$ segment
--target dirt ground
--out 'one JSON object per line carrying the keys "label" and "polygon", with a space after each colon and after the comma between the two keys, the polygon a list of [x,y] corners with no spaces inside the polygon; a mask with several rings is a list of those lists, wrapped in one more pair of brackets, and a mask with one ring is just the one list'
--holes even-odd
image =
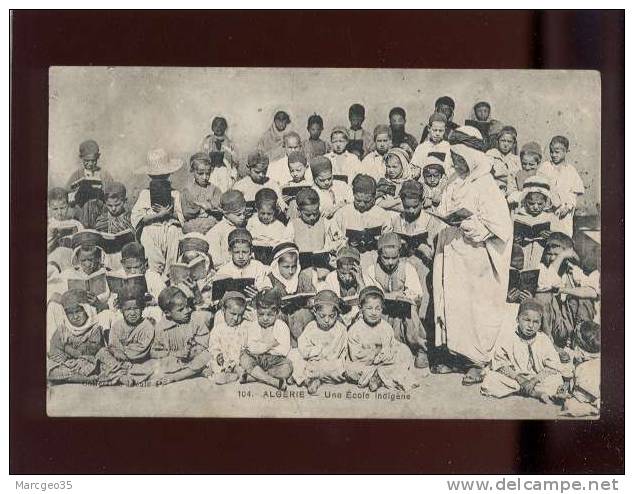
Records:
{"label": "dirt ground", "polygon": [[322,386],[315,397],[308,395],[305,388],[292,386],[284,393],[259,383],[218,386],[206,378],[201,377],[159,388],[92,387],[72,384],[52,386],[47,391],[47,412],[49,416],[90,416],[131,417],[135,416],[174,417],[264,417],[287,418],[414,418],[437,419],[558,419],[559,406],[545,405],[534,399],[513,396],[503,399],[490,398],[480,395],[479,386],[462,387],[460,374],[447,375],[433,375],[420,379],[421,386],[408,393],[387,391],[383,388],[375,394],[348,384]]}

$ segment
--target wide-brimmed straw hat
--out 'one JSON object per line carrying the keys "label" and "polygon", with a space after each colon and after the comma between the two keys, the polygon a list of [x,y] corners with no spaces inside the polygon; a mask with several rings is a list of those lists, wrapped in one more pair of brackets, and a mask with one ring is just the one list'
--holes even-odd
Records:
{"label": "wide-brimmed straw hat", "polygon": [[146,174],[151,176],[172,174],[178,170],[183,166],[183,161],[176,158],[169,158],[168,153],[163,149],[155,149],[149,151],[147,155],[147,162],[145,167],[138,169],[137,172],[141,174]]}

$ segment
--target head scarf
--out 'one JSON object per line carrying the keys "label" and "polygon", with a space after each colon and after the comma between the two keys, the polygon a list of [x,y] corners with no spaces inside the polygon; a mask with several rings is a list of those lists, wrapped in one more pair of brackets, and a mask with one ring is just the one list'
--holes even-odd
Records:
{"label": "head scarf", "polygon": [[475,111],[477,107],[481,106],[485,106],[489,108],[489,115],[487,119],[487,120],[481,122],[491,122],[491,104],[485,101],[477,101],[479,102],[475,103],[470,112],[469,116],[469,120],[479,121],[476,116],[476,112]]}
{"label": "head scarf", "polygon": [[393,156],[397,157],[401,164],[402,168],[402,172],[400,176],[396,178],[392,179],[385,176],[386,180],[392,183],[397,184],[401,184],[406,181],[414,178],[415,173],[412,166],[410,162],[406,151],[400,148],[392,148],[384,155],[384,160],[386,163],[389,157]]}
{"label": "head scarf", "polygon": [[334,291],[326,289],[327,290],[322,290],[318,292],[314,298],[313,303],[313,307],[317,307],[321,305],[330,305],[338,308],[340,300],[336,293]]}
{"label": "head scarf", "polygon": [[471,182],[491,172],[491,158],[484,153],[485,145],[480,132],[476,128],[469,126],[462,126],[455,130],[449,138],[450,150],[465,159],[469,169],[469,173],[464,183]]}
{"label": "head scarf", "polygon": [[285,290],[289,295],[297,292],[299,277],[299,267],[295,272],[291,279],[285,279],[281,274],[279,268],[279,261],[281,257],[288,253],[294,253],[299,259],[299,251],[297,245],[291,242],[280,244],[274,248],[271,266],[271,273],[273,277],[283,285]]}
{"label": "head scarf", "polygon": [[[87,295],[84,290],[72,289],[65,292],[61,298],[61,304],[64,309],[64,331],[61,331],[62,339],[65,344],[68,340],[68,337],[71,335],[77,338],[83,337],[87,338],[96,323],[97,310],[93,306],[87,303]],[[78,306],[82,307],[88,317],[82,326],[75,326],[71,323],[66,314],[66,309],[75,308]]]}
{"label": "head scarf", "polygon": [[547,177],[537,174],[530,177],[525,180],[522,189],[522,202],[528,194],[534,192],[539,193],[545,196],[548,203],[551,204],[551,189],[550,182]]}
{"label": "head scarf", "polygon": [[378,286],[370,285],[372,286],[367,286],[362,289],[359,294],[359,303],[362,304],[367,297],[372,296],[377,296],[384,300],[385,296],[382,290]]}

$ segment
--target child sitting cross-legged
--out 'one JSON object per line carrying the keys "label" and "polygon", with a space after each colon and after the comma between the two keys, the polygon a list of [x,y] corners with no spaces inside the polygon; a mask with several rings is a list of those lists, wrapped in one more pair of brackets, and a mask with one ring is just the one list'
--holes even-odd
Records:
{"label": "child sitting cross-legged", "polygon": [[[105,346],[103,330],[97,319],[96,309],[88,303],[87,291],[73,289],[65,292],[61,297],[61,304],[64,314],[62,318],[58,318],[51,338],[47,364],[47,380],[53,384],[70,383],[101,384],[110,384],[115,382],[119,376],[117,366],[112,364],[114,359]],[[113,372],[109,373],[102,368],[103,361],[110,365],[104,366]]]}
{"label": "child sitting cross-legged", "polygon": [[213,376],[213,381],[217,384],[225,384],[233,382],[239,379],[243,372],[239,365],[241,353],[246,343],[246,328],[249,323],[244,318],[247,305],[247,298],[239,292],[229,291],[224,294],[221,303],[221,308],[224,317],[215,325],[210,333],[209,344],[210,361],[209,366]]}
{"label": "child sitting cross-legged", "polygon": [[120,382],[129,386],[142,384],[152,375],[152,363],[150,359],[150,351],[154,338],[156,321],[150,317],[145,317],[143,313],[147,302],[147,294],[132,288],[128,288],[121,291],[117,297],[117,305],[123,317],[116,320],[112,325],[109,335],[108,349],[118,364],[125,368],[125,373],[120,378]]}
{"label": "child sitting cross-legged", "polygon": [[298,340],[298,348],[290,351],[289,358],[293,364],[293,375],[291,380],[300,386],[304,385],[308,390],[309,394],[315,394],[322,383],[339,383],[344,382],[345,365],[347,350],[347,330],[343,323],[339,320],[340,302],[336,294],[330,290],[321,290],[313,299],[313,312],[315,320],[308,323]]}
{"label": "child sitting cross-legged", "polygon": [[362,388],[368,387],[373,392],[384,386],[389,389],[394,389],[408,391],[417,386],[412,372],[413,364],[413,358],[411,353],[405,345],[395,339],[393,329],[382,317],[384,298],[382,290],[375,286],[367,286],[361,292],[359,297],[360,309],[362,317],[355,322],[348,331],[349,360],[346,364],[346,374],[349,380]]}
{"label": "child sitting cross-legged", "polygon": [[259,292],[255,299],[255,303],[258,319],[247,324],[247,333],[246,344],[240,356],[240,366],[245,370],[240,382],[244,383],[257,381],[282,390],[287,388],[286,380],[292,375],[293,369],[291,361],[287,358],[290,348],[290,333],[287,325],[278,318],[281,305],[281,296],[279,290],[270,288]]}
{"label": "child sitting cross-legged", "polygon": [[571,369],[560,361],[560,357],[551,340],[541,329],[543,310],[542,305],[534,299],[528,299],[520,304],[516,332],[502,331],[496,345],[490,370],[487,370],[481,386],[481,394],[500,398],[515,394],[536,398],[545,403],[551,403],[563,393],[564,385],[563,378],[571,378]]}
{"label": "child sitting cross-legged", "polygon": [[193,377],[200,374],[209,362],[208,343],[211,324],[211,313],[206,311],[194,311],[193,302],[187,294],[189,290],[176,286],[171,286],[164,289],[160,294],[158,302],[164,314],[164,319],[157,323],[154,342],[150,351],[151,358],[160,360],[156,363],[154,373],[148,383],[152,385],[164,385]]}

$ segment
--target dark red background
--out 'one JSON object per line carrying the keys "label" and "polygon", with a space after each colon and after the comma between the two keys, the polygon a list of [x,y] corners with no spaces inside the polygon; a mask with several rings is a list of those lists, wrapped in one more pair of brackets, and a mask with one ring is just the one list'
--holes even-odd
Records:
{"label": "dark red background", "polygon": [[[14,11],[12,21],[13,64],[12,69],[10,300],[10,470],[11,474],[81,473],[624,473],[624,14],[620,11],[472,11],[414,11],[228,12]],[[555,69],[598,69],[602,75],[602,104],[603,346],[602,415],[599,421],[286,420],[198,419],[51,419],[46,416],[44,337],[46,189],[48,100],[48,67],[55,65],[250,66]]]}

